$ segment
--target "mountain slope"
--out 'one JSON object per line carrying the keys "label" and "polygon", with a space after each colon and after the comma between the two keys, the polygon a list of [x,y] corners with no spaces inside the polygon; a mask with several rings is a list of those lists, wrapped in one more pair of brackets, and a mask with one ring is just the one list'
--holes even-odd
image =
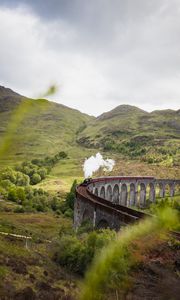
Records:
{"label": "mountain slope", "polygon": [[159,152],[160,161],[163,155],[168,156],[169,154],[179,157],[180,137],[180,111],[166,110],[158,111],[154,111],[150,113],[144,111],[136,107],[128,105],[121,105],[111,111],[103,114],[91,122],[85,130],[79,134],[77,142],[82,146],[95,148],[121,153],[132,158],[137,157],[144,157],[147,161],[154,151]]}
{"label": "mountain slope", "polygon": [[[7,156],[11,158],[15,156],[19,159],[25,157],[40,156],[51,155],[75,146],[76,142],[76,134],[84,128],[87,124],[93,118],[74,109],[69,108],[63,105],[48,101],[43,99],[35,100],[26,98],[19,95],[8,89],[1,87],[0,90],[0,146],[3,140],[2,138],[7,132],[7,127],[11,120],[11,116],[15,116],[17,108],[23,106],[24,118],[18,127],[13,137],[13,140]],[[27,109],[24,109],[27,104]]]}

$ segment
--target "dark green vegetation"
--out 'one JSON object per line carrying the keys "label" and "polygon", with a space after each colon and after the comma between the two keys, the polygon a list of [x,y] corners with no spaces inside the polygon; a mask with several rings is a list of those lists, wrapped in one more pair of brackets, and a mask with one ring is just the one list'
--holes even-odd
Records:
{"label": "dark green vegetation", "polygon": [[62,266],[66,267],[66,268],[74,273],[78,273],[82,276],[89,266],[93,259],[95,254],[96,253],[110,242],[116,237],[116,233],[112,230],[106,229],[99,231],[94,231],[87,233],[86,226],[81,228],[80,228],[78,233],[66,234],[62,233],[58,242],[55,246],[54,253],[54,257],[53,257],[56,262]]}
{"label": "dark green vegetation", "polygon": [[[1,171],[0,176],[0,188],[1,202],[6,201],[11,201],[17,204],[14,209],[14,212],[18,213],[31,212],[42,212],[53,211],[57,214],[63,214],[67,217],[73,217],[73,207],[75,192],[75,188],[77,184],[76,179],[74,182],[69,193],[67,193],[66,198],[62,197],[57,193],[48,192],[40,188],[35,188],[36,184],[45,178],[49,169],[49,165],[54,164],[55,159],[48,159],[42,160],[34,160],[29,163],[23,163],[19,166],[15,170],[9,167]],[[56,155],[56,160],[64,159],[68,156],[63,152]],[[48,168],[42,168],[42,164],[44,167],[48,161]],[[0,212],[4,208],[0,206]],[[6,208],[7,212],[10,210]]]}

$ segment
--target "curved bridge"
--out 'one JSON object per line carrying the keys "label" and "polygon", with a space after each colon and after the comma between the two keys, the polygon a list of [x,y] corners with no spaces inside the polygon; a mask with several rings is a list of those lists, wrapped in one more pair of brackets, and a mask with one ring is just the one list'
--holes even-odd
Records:
{"label": "curved bridge", "polygon": [[139,219],[144,218],[146,214],[133,209],[133,207],[139,207],[143,208],[156,201],[156,197],[174,196],[179,190],[180,184],[180,180],[160,179],[156,179],[153,177],[118,177],[102,177],[93,179],[86,183],[79,185],[76,189],[76,197],[74,207],[74,225],[76,229],[84,222],[91,222],[94,228],[105,228],[107,227],[118,230],[123,225],[134,222]]}

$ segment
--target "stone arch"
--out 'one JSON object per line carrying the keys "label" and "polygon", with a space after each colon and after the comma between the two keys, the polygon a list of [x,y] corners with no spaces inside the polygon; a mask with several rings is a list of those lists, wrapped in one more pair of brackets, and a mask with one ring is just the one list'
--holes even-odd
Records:
{"label": "stone arch", "polygon": [[96,186],[94,193],[97,197],[98,195],[98,188]]}
{"label": "stone arch", "polygon": [[149,201],[151,202],[155,202],[155,187],[153,183],[150,183],[149,186]]}
{"label": "stone arch", "polygon": [[108,185],[106,193],[106,199],[110,201],[112,201],[112,189],[111,185]]}
{"label": "stone arch", "polygon": [[98,222],[97,227],[97,229],[105,229],[110,227],[108,221],[106,219],[102,219]]}
{"label": "stone arch", "polygon": [[102,186],[100,192],[100,197],[105,199],[105,188],[106,187]]}
{"label": "stone arch", "polygon": [[127,186],[124,182],[121,186],[120,202],[121,205],[127,206],[127,194],[128,196],[127,190]]}
{"label": "stone arch", "polygon": [[175,186],[174,191],[175,195],[180,195],[180,184],[179,183],[175,183]]}
{"label": "stone arch", "polygon": [[163,198],[164,196],[165,198],[165,187],[163,183],[159,183],[159,197]]}
{"label": "stone arch", "polygon": [[164,197],[170,197],[171,191],[171,184],[170,183],[166,183],[164,187],[165,192],[164,193]]}
{"label": "stone arch", "polygon": [[136,199],[135,198],[136,195],[135,190],[135,184],[133,183],[130,184],[130,189],[129,202],[130,206],[135,205],[136,200],[135,202]]}
{"label": "stone arch", "polygon": [[144,183],[140,183],[140,192],[139,199],[139,203],[141,207],[144,207],[146,203],[146,187]]}
{"label": "stone arch", "polygon": [[175,194],[175,184],[174,183],[170,183],[169,186],[169,191],[170,197],[173,197]]}
{"label": "stone arch", "polygon": [[114,188],[113,189],[113,202],[118,204],[119,202],[119,188],[118,184],[115,184]]}

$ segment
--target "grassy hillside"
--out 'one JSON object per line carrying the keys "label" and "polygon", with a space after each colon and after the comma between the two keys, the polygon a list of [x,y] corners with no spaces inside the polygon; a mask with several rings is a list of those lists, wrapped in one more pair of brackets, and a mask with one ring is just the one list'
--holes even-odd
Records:
{"label": "grassy hillside", "polygon": [[2,145],[3,137],[7,132],[8,125],[11,121],[11,116],[16,115],[16,108],[27,105],[27,109],[23,109],[24,117],[17,128],[13,135],[13,139],[7,153],[3,159],[11,159],[22,160],[25,158],[39,157],[54,154],[62,150],[67,151],[76,145],[76,134],[86,127],[89,120],[93,118],[78,111],[67,107],[63,105],[52,102],[42,99],[35,100],[24,98],[21,96],[8,89],[1,87],[0,92],[0,145]]}

